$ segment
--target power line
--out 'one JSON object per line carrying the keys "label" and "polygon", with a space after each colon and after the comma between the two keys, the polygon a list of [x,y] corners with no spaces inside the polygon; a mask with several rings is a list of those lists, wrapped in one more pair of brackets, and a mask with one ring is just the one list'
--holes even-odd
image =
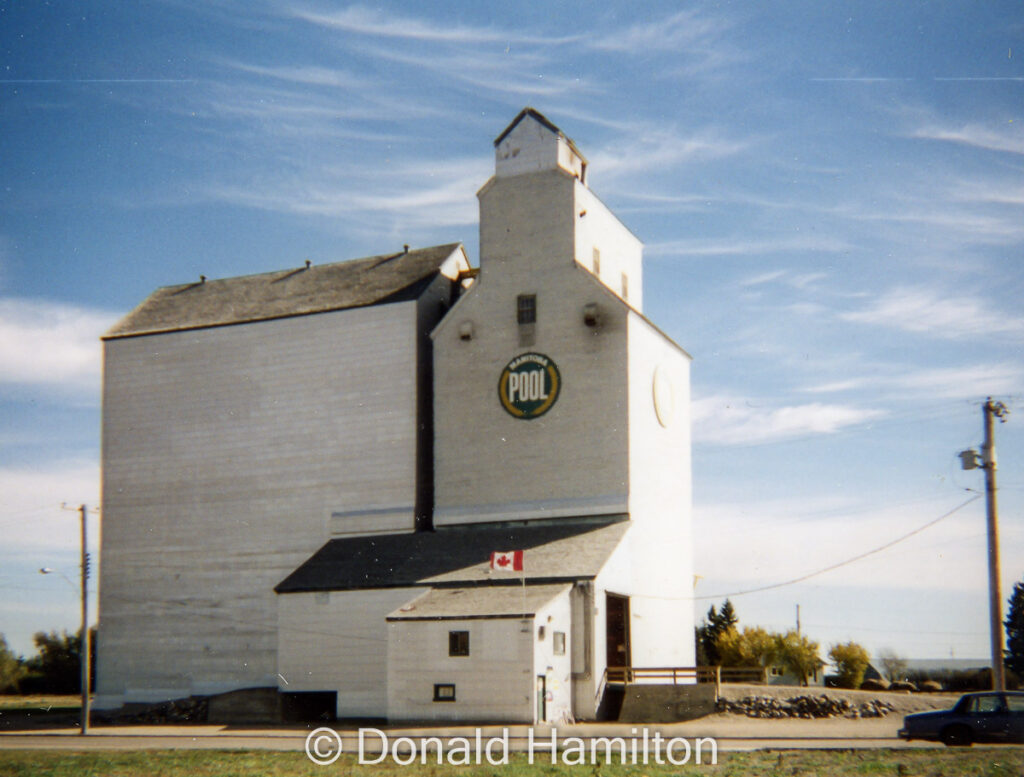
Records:
{"label": "power line", "polygon": [[981,498],[980,494],[972,497],[946,513],[907,533],[887,543],[845,560],[793,579],[755,588],[728,593],[693,597],[694,601],[739,596],[778,588],[795,584],[827,572],[840,568],[887,549],[916,535],[954,514],[968,505]]}
{"label": "power line", "polygon": [[981,498],[980,494],[972,497],[951,510],[913,530],[889,542],[845,560],[795,578],[772,584],[737,591],[707,595],[687,597],[656,597],[648,596],[644,598],[675,599],[695,601],[735,597],[779,588],[796,584],[825,573],[845,566],[887,549],[922,532],[954,514],[968,505]]}

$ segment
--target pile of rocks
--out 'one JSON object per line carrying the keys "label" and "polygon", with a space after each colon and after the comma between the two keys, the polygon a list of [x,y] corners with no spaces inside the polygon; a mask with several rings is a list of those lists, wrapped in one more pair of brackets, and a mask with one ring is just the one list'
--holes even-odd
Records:
{"label": "pile of rocks", "polygon": [[895,708],[883,700],[873,699],[857,703],[844,699],[831,698],[825,695],[817,696],[802,695],[783,699],[767,696],[748,696],[739,700],[719,699],[717,706],[717,711],[757,718],[801,718],[805,719],[842,717],[851,718],[871,718],[884,717]]}

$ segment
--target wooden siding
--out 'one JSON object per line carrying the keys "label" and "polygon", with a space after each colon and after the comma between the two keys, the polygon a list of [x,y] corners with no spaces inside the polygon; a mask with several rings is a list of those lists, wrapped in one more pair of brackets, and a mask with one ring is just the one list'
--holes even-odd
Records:
{"label": "wooden siding", "polygon": [[283,594],[278,599],[278,683],[281,691],[337,691],[337,717],[342,718],[383,718],[387,716],[388,640],[387,614],[428,590],[424,587],[361,591]]}
{"label": "wooden siding", "polygon": [[273,587],[324,542],[330,513],[403,507],[402,525],[381,527],[413,529],[416,496],[417,308],[412,302],[225,327],[117,340],[106,342],[103,435],[103,514],[98,690],[102,706],[247,687],[277,685],[277,613]]}
{"label": "wooden siding", "polygon": [[[492,180],[481,192],[481,274],[473,288],[434,332],[435,472],[435,524],[622,512],[628,497],[627,446],[626,308],[574,261],[573,212],[574,179],[557,171]],[[502,408],[496,390],[501,371],[513,357],[525,352],[539,352],[551,358],[559,368],[563,381],[557,402],[546,415],[529,421],[515,419]],[[537,318],[531,343],[521,343],[515,303],[519,294],[536,294]],[[585,304],[600,304],[603,313],[601,327],[587,327],[582,317]],[[471,340],[460,339],[461,323],[470,322],[474,333]]]}

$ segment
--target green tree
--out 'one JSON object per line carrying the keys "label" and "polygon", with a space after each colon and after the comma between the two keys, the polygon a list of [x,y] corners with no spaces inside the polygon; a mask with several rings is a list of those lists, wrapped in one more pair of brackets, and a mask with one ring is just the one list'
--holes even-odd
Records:
{"label": "green tree", "polygon": [[808,637],[799,633],[794,630],[790,630],[784,634],[776,635],[776,646],[775,657],[788,671],[799,679],[799,684],[806,687],[809,678],[825,665],[819,655],[819,644]]}
{"label": "green tree", "polygon": [[1024,678],[1024,581],[1014,583],[1013,592],[1009,601],[1009,607],[1006,619],[1004,623],[1007,637],[1005,659],[1005,666],[1020,678]]}
{"label": "green tree", "polygon": [[756,666],[765,667],[774,662],[778,653],[778,635],[759,627],[745,627],[741,630],[732,627],[720,635],[717,643],[721,664],[725,666]]}
{"label": "green tree", "polygon": [[10,649],[3,634],[0,634],[0,693],[7,692],[19,692],[19,683],[26,673],[26,669],[23,660]]}
{"label": "green tree", "polygon": [[[33,637],[38,653],[26,660],[26,666],[30,674],[37,678],[33,684],[42,692],[61,694],[81,693],[81,634],[70,634],[66,631],[60,632],[37,632]],[[91,635],[95,644],[94,630],[91,630]]]}
{"label": "green tree", "polygon": [[851,641],[832,646],[828,655],[837,667],[838,683],[840,687],[857,689],[863,681],[864,674],[870,661],[870,657],[865,648],[856,642]]}

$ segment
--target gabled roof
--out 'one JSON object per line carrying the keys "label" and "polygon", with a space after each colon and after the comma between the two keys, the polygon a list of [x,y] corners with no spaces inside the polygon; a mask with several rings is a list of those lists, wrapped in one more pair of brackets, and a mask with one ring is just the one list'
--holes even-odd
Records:
{"label": "gabled roof", "polygon": [[443,263],[462,247],[459,243],[445,245],[324,265],[316,265],[260,274],[159,288],[104,335],[105,339],[227,325],[366,306],[415,298],[435,277]]}
{"label": "gabled roof", "polygon": [[575,154],[585,161],[586,159],[576,146],[572,139],[565,135],[557,126],[538,111],[530,107],[525,107],[499,135],[494,141],[494,146],[497,147],[515,128],[523,119],[529,116],[566,141]]}
{"label": "gabled roof", "polygon": [[429,620],[530,617],[553,599],[569,590],[569,583],[520,586],[479,586],[452,588],[434,588],[387,615],[387,621]]}
{"label": "gabled roof", "polygon": [[526,580],[547,583],[595,578],[630,526],[623,516],[603,516],[598,518],[534,521],[514,525],[482,524],[443,528],[436,531],[386,535],[361,536],[331,540],[276,587],[278,593],[326,590],[342,590],[467,584],[521,584],[522,575],[514,573],[493,573],[489,566],[490,554],[495,551],[525,550],[524,574]]}

